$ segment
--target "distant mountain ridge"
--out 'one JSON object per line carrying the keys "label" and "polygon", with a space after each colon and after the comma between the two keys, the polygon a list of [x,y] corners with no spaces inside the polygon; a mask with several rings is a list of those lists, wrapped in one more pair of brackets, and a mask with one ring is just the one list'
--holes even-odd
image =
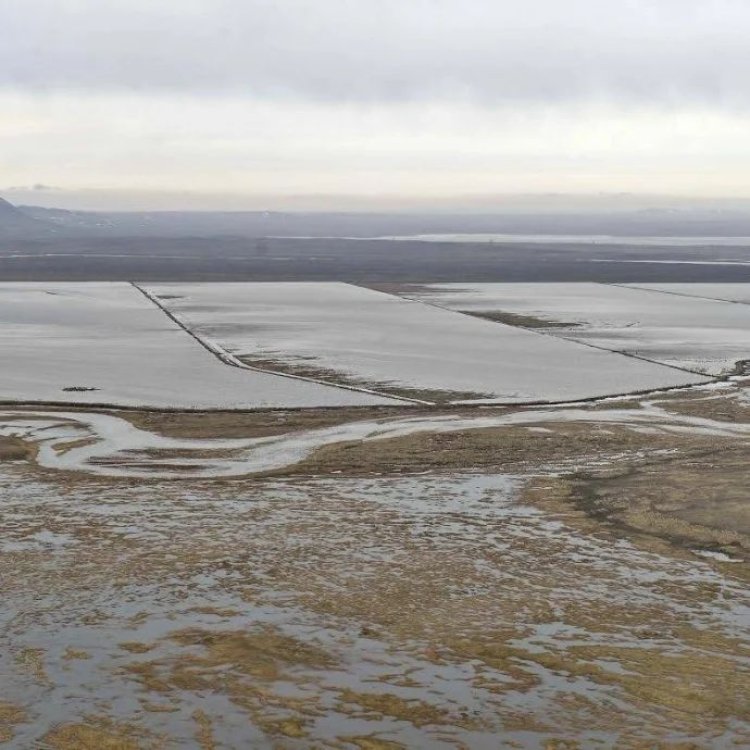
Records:
{"label": "distant mountain ridge", "polygon": [[59,234],[80,236],[191,238],[232,237],[256,238],[269,237],[357,237],[362,238],[398,235],[484,233],[545,235],[549,234],[647,236],[750,236],[750,213],[740,211],[720,212],[700,210],[676,212],[661,210],[568,214],[538,214],[488,213],[471,215],[461,214],[379,214],[375,213],[243,211],[229,212],[203,211],[95,212],[22,206],[15,209],[26,217],[42,223]]}
{"label": "distant mountain ridge", "polygon": [[0,239],[13,239],[22,238],[49,237],[58,234],[55,227],[42,219],[31,216],[25,212],[4,199],[0,198]]}
{"label": "distant mountain ridge", "polygon": [[14,206],[4,199],[0,198],[0,217],[12,214],[18,210]]}
{"label": "distant mountain ridge", "polygon": [[433,234],[462,234],[579,235],[648,236],[750,236],[750,213],[741,211],[672,211],[667,209],[592,213],[540,214],[486,213],[482,214],[338,213],[255,211],[218,212],[204,211],[107,212],[58,209],[33,206],[15,206],[0,197],[0,240],[17,239],[86,239],[149,238],[182,239],[243,238],[247,239],[308,237],[313,238],[363,238]]}

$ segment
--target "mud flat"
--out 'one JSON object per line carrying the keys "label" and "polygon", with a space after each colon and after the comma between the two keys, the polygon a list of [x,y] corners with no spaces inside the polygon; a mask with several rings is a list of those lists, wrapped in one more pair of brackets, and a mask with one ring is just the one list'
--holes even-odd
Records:
{"label": "mud flat", "polygon": [[195,415],[72,411],[6,410],[0,419],[1,594],[0,619],[0,743],[9,748],[302,748],[374,749],[407,748],[736,748],[750,744],[750,521],[745,486],[750,443],[746,380],[636,400],[543,409],[487,409],[441,413],[313,412]]}

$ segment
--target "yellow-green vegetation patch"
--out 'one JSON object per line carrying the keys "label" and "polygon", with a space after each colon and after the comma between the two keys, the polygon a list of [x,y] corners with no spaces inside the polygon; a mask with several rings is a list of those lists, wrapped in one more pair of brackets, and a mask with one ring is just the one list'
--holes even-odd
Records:
{"label": "yellow-green vegetation patch", "polygon": [[162,704],[160,703],[155,703],[141,699],[141,705],[144,711],[151,713],[174,713],[180,711],[179,706],[169,703]]}
{"label": "yellow-green vegetation patch", "polygon": [[16,655],[16,663],[23,669],[32,675],[41,682],[50,682],[46,670],[44,660],[45,653],[44,649],[38,648],[26,648]]}
{"label": "yellow-green vegetation patch", "polygon": [[87,660],[91,658],[91,654],[85,650],[77,649],[72,647],[68,647],[63,654],[62,658],[67,661],[80,660]]}
{"label": "yellow-green vegetation patch", "polygon": [[184,646],[199,646],[205,648],[205,655],[200,660],[207,666],[224,666],[243,674],[266,680],[277,680],[284,668],[296,666],[301,667],[324,668],[332,666],[334,661],[330,654],[320,648],[284,634],[272,627],[267,627],[252,631],[215,631],[199,629],[189,629],[172,634],[169,638]]}
{"label": "yellow-green vegetation patch", "polygon": [[305,728],[305,723],[302,719],[294,717],[289,717],[276,720],[261,718],[258,722],[263,731],[272,736],[280,736],[298,739],[308,736],[308,732]]}
{"label": "yellow-green vegetation patch", "polygon": [[608,646],[577,646],[570,649],[572,654],[583,659],[603,659],[616,661],[628,674],[614,674],[614,680],[636,699],[691,715],[711,717],[736,717],[748,721],[750,717],[750,670],[738,668],[736,662],[723,657],[707,653],[662,653],[655,649],[635,648],[615,648]]}
{"label": "yellow-green vegetation patch", "polygon": [[[733,717],[746,721],[750,718],[750,672],[737,670],[737,664],[723,657],[692,652],[686,653],[662,653],[653,648],[623,647],[593,645],[589,646],[574,646],[562,651],[526,654],[526,658],[550,670],[561,674],[587,678],[596,683],[621,688],[635,704],[644,709],[659,706],[665,718],[669,713],[696,732],[705,730],[706,722]],[[617,671],[606,669],[601,663],[615,663],[618,667]]]}
{"label": "yellow-green vegetation patch", "polygon": [[146,653],[150,651],[154,648],[154,644],[152,644],[141,642],[133,641],[131,642],[122,642],[118,644],[119,648],[120,648],[131,653],[138,654]]}
{"label": "yellow-green vegetation patch", "polygon": [[213,724],[209,716],[202,709],[197,709],[193,712],[192,717],[197,726],[195,738],[201,750],[215,750],[216,746],[213,733]]}
{"label": "yellow-green vegetation patch", "polygon": [[501,673],[505,679],[504,682],[488,681],[485,675],[481,675],[478,681],[484,687],[494,692],[515,691],[527,691],[539,685],[541,681],[537,675],[525,664],[528,660],[524,651],[508,643],[509,634],[501,632],[493,635],[459,639],[451,644],[451,651],[459,661],[479,661],[491,669]]}
{"label": "yellow-green vegetation patch", "polygon": [[473,722],[466,718],[459,715],[455,715],[444,709],[416,699],[408,700],[391,693],[373,693],[356,691],[348,689],[341,692],[341,699],[342,703],[340,710],[344,713],[351,713],[346,709],[346,704],[354,704],[362,708],[366,715],[374,715],[381,719],[386,716],[402,721],[408,722],[417,727],[421,727],[429,725],[447,725],[468,727],[473,726]]}
{"label": "yellow-green vegetation patch", "polygon": [[75,723],[69,723],[58,726],[45,735],[43,739],[44,747],[53,750],[161,750],[166,747],[164,741],[142,732],[136,728],[126,724],[111,722],[105,719],[93,719],[87,722]]}
{"label": "yellow-green vegetation patch", "polygon": [[22,708],[13,704],[0,701],[0,743],[4,743],[10,741],[14,736],[14,730],[16,726],[25,722],[27,718],[26,711]]}
{"label": "yellow-green vegetation patch", "polygon": [[389,740],[385,740],[374,736],[354,736],[350,737],[340,737],[339,739],[350,744],[354,745],[361,750],[404,750],[407,746],[401,743]]}
{"label": "yellow-green vegetation patch", "polygon": [[546,329],[569,328],[579,327],[581,323],[559,321],[531,315],[516,314],[502,311],[487,311],[457,310],[457,312],[475,317],[516,327],[520,327],[530,329]]}

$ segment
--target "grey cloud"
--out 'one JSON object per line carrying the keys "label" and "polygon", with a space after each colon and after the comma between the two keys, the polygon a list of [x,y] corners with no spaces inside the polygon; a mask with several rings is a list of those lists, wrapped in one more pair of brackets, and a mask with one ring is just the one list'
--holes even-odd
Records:
{"label": "grey cloud", "polygon": [[452,0],[34,0],[3,0],[0,4],[0,85],[42,90],[75,89],[106,91],[124,89],[210,93],[228,92],[267,97],[291,96],[336,101],[386,101],[446,96],[491,103],[507,100],[550,102],[602,98],[661,103],[702,102],[744,107],[750,100],[746,82],[750,74],[750,4],[745,0]]}

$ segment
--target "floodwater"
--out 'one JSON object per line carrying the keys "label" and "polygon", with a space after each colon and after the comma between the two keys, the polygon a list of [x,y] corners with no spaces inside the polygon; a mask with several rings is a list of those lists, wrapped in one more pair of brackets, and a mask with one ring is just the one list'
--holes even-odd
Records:
{"label": "floodwater", "polygon": [[750,434],[750,423],[728,422],[667,412],[656,404],[647,402],[636,408],[597,411],[580,407],[546,408],[477,416],[436,415],[354,422],[327,428],[278,436],[227,440],[174,439],[139,429],[123,418],[106,413],[8,410],[0,413],[0,436],[19,437],[37,444],[39,449],[36,459],[43,467],[114,477],[188,478],[245,476],[294,465],[322,446],[351,441],[371,441],[429,432],[438,433],[497,427],[580,422],[668,432],[679,432],[743,440]]}
{"label": "floodwater", "polygon": [[118,740],[122,748],[516,748],[571,747],[641,746],[691,739],[716,749],[750,742],[748,707],[750,601],[746,587],[714,561],[646,549],[603,531],[593,531],[578,515],[540,508],[528,492],[555,494],[555,476],[459,475],[190,483],[121,480],[61,482],[64,473],[36,473],[23,464],[6,464],[0,474],[0,496],[4,525],[0,555],[3,597],[0,613],[0,668],[3,705],[15,707],[7,748],[97,748]]}

